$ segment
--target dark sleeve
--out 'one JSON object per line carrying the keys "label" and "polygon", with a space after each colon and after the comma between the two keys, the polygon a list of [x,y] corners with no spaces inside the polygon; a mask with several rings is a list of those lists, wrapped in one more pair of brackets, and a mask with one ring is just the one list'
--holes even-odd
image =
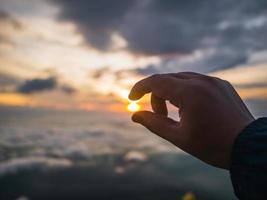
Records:
{"label": "dark sleeve", "polygon": [[267,199],[267,118],[259,118],[246,127],[239,135],[235,141],[232,152],[232,161],[230,169],[230,173],[232,182],[236,196],[241,200],[256,200]]}

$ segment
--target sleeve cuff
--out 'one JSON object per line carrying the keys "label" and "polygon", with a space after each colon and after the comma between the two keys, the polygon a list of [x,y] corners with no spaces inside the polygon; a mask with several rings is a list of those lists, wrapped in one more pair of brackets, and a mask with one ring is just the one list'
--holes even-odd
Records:
{"label": "sleeve cuff", "polygon": [[235,193],[239,199],[265,199],[267,195],[267,131],[267,118],[259,118],[247,126],[239,135],[236,139],[232,151],[232,162],[230,168],[230,172],[231,178]]}

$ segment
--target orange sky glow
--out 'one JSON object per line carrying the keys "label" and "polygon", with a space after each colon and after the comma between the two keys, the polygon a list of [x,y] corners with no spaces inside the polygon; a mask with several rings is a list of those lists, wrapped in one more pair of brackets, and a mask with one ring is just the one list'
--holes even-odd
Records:
{"label": "orange sky glow", "polygon": [[[9,14],[0,19],[0,38],[6,38],[0,42],[0,79],[4,80],[0,84],[0,106],[17,106],[46,107],[60,109],[107,110],[113,112],[131,112],[143,109],[149,109],[149,95],[139,102],[130,102],[127,97],[130,90],[135,82],[145,77],[140,71],[148,66],[158,65],[163,59],[170,59],[179,60],[183,55],[176,53],[165,55],[134,53],[129,50],[127,41],[121,34],[114,32],[111,36],[111,49],[107,51],[102,51],[85,42],[85,38],[74,23],[58,20],[60,9],[52,4],[36,1],[36,12],[21,13],[11,6],[7,0],[3,5]],[[265,59],[267,52],[263,50],[258,52],[249,57],[246,64],[238,64],[234,67],[218,70],[210,74],[230,81],[243,99],[267,99],[267,60]],[[50,89],[45,90],[29,90],[18,87],[30,80],[37,81],[51,81]],[[212,49],[197,50],[185,56],[185,60],[190,63],[199,58],[206,52],[212,53]]]}

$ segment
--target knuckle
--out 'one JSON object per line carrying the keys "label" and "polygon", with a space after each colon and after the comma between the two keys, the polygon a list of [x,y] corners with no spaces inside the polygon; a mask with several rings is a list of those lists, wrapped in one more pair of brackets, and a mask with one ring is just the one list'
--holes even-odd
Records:
{"label": "knuckle", "polygon": [[207,86],[206,82],[204,82],[201,80],[194,80],[196,81],[191,81],[188,87],[183,89],[184,96],[191,97],[193,97],[197,95],[198,94],[205,94],[209,93],[210,89],[209,84]]}
{"label": "knuckle", "polygon": [[[200,79],[202,83],[202,84],[199,85],[202,86],[202,89],[210,89],[214,87],[219,87],[223,84],[225,84],[225,81],[219,78],[210,76],[205,76]],[[199,89],[201,89],[200,87]]]}
{"label": "knuckle", "polygon": [[201,76],[200,79],[201,80],[208,83],[212,84],[218,81],[217,78],[218,80],[218,78],[210,76]]}
{"label": "knuckle", "polygon": [[159,74],[154,74],[149,77],[152,79],[158,79],[163,75]]}
{"label": "knuckle", "polygon": [[229,86],[232,87],[232,85],[229,81],[225,80],[223,80],[224,84],[229,87]]}

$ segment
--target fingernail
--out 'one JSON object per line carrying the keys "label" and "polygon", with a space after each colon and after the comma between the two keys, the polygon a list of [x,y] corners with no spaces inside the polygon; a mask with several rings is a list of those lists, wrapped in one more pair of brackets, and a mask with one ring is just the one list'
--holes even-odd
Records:
{"label": "fingernail", "polygon": [[132,121],[137,123],[141,123],[143,119],[140,115],[136,114],[135,113],[132,117]]}
{"label": "fingernail", "polygon": [[134,94],[135,93],[130,93],[128,96],[129,99],[132,100],[138,100],[139,99],[138,95]]}
{"label": "fingernail", "polygon": [[130,95],[132,94],[128,95],[128,99],[133,100],[135,100],[134,95]]}
{"label": "fingernail", "polygon": [[128,95],[128,99],[131,99],[132,98],[132,94],[130,92]]}

